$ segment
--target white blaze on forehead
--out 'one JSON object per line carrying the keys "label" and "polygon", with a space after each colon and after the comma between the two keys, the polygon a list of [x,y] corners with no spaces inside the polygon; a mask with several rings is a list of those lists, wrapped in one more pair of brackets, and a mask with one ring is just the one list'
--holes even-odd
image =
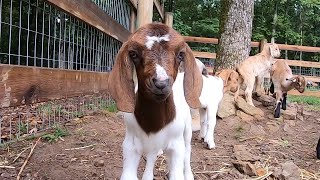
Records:
{"label": "white blaze on forehead", "polygon": [[155,42],[159,42],[158,43],[162,41],[167,41],[171,40],[169,38],[169,34],[167,34],[165,35],[160,37],[158,36],[147,36],[147,40],[145,44],[148,49],[151,50],[152,47]]}
{"label": "white blaze on forehead", "polygon": [[168,77],[168,76],[165,69],[161,66],[158,64],[156,64],[156,70],[157,78],[159,81],[163,81],[169,78]]}

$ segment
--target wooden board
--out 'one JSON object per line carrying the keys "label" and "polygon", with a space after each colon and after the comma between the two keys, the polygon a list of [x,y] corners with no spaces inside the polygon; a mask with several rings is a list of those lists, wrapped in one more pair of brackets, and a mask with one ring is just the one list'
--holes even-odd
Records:
{"label": "wooden board", "polygon": [[202,52],[193,51],[193,55],[196,57],[201,58],[207,58],[216,59],[216,53]]}
{"label": "wooden board", "polygon": [[50,100],[60,98],[91,94],[96,93],[107,92],[107,83],[108,73],[89,72],[70,70],[65,70],[44,68],[8,65],[0,64],[0,107],[6,107]]}
{"label": "wooden board", "polygon": [[164,7],[162,6],[161,5],[159,1],[160,0],[153,0],[155,6],[163,22],[164,18]]}
{"label": "wooden board", "polygon": [[90,0],[47,0],[48,2],[57,7],[63,10],[79,19],[84,21],[90,25],[96,28],[118,40],[122,42],[126,41],[131,33],[115,20],[95,4]]}
{"label": "wooden board", "polygon": [[[302,46],[294,45],[278,44],[280,50],[288,50],[295,51],[312,52],[316,52],[320,53],[320,47],[316,47]],[[219,39],[215,38],[196,37],[191,36],[184,36],[185,41],[190,42],[207,43],[218,44]],[[252,41],[251,43],[251,47],[258,47],[260,46],[260,42],[256,42]]]}
{"label": "wooden board", "polygon": [[[287,62],[289,66],[294,66],[309,67],[320,68],[320,62],[315,62],[300,60],[302,61],[296,60],[286,60],[286,62]],[[284,60],[286,59],[281,59]]]}

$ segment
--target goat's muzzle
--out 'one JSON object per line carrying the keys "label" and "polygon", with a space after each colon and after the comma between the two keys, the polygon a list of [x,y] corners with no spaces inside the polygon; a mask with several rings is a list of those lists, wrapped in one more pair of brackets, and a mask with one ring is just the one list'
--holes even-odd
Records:
{"label": "goat's muzzle", "polygon": [[171,86],[170,79],[169,77],[165,79],[161,79],[154,77],[156,78],[152,78],[150,89],[151,92],[156,101],[162,101],[166,100],[166,98],[170,95],[172,87]]}

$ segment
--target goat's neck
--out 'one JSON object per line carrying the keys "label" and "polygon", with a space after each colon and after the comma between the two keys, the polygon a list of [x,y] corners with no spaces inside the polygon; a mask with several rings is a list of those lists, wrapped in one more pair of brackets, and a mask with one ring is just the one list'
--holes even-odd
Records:
{"label": "goat's neck", "polygon": [[138,123],[140,126],[147,134],[154,133],[158,132],[168,124],[174,120],[176,114],[175,111],[175,107],[172,92],[170,95],[166,100],[162,102],[158,102],[150,99],[146,97],[144,93],[138,90],[135,109],[134,113]]}

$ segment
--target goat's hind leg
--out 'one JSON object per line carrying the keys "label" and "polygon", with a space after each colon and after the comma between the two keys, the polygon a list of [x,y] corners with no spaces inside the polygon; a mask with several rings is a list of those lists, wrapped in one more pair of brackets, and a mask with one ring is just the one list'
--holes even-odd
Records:
{"label": "goat's hind leg", "polygon": [[207,109],[205,108],[201,108],[199,109],[200,119],[200,127],[199,140],[203,140],[205,136],[207,133]]}
{"label": "goat's hind leg", "polygon": [[254,106],[252,99],[252,94],[254,87],[255,78],[253,78],[255,77],[248,79],[246,83],[246,86],[245,95],[247,103],[253,106]]}
{"label": "goat's hind leg", "polygon": [[207,145],[208,149],[210,149],[215,148],[214,135],[214,131],[216,124],[216,115],[218,107],[218,104],[214,106],[214,105],[211,104],[207,109],[206,111],[207,117],[207,130],[204,141]]}

